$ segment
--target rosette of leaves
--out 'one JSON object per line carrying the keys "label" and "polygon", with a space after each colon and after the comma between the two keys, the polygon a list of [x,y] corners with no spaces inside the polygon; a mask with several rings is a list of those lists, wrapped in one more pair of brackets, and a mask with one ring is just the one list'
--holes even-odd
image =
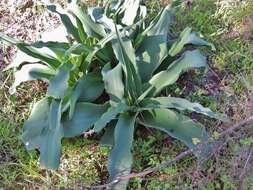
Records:
{"label": "rosette of leaves", "polygon": [[[109,102],[110,106],[107,110],[94,125],[94,132],[106,131],[100,143],[110,145],[112,148],[109,155],[109,163],[108,168],[111,181],[117,180],[117,177],[128,175],[131,171],[131,167],[133,162],[132,149],[135,128],[139,125],[144,127],[158,129],[179,140],[191,149],[195,149],[199,143],[203,143],[209,140],[209,135],[203,126],[199,123],[194,121],[182,112],[186,110],[190,112],[194,112],[226,122],[228,120],[225,116],[216,113],[198,103],[194,103],[182,98],[174,97],[161,97],[160,92],[165,88],[175,83],[181,74],[192,69],[205,68],[207,65],[206,57],[202,55],[199,50],[189,50],[185,51],[185,45],[191,45],[196,46],[200,45],[208,46],[214,49],[213,45],[200,38],[197,33],[192,32],[190,28],[186,28],[177,39],[171,39],[168,34],[172,18],[172,10],[169,5],[150,22],[143,24],[149,27],[138,27],[138,35],[132,36],[125,30],[115,25],[115,29],[117,37],[112,40],[112,45],[114,53],[118,61],[116,64],[110,62],[105,65],[102,70],[102,74],[106,92],[110,98]],[[209,144],[204,144],[201,149],[196,152],[196,156],[202,158],[208,156],[213,146]],[[124,181],[120,181],[111,187],[113,189],[126,189],[128,181]]]}
{"label": "rosette of leaves", "polygon": [[[9,68],[13,67],[17,68],[13,90],[23,81],[41,79],[49,83],[46,97],[35,104],[29,118],[25,123],[22,139],[28,149],[38,148],[40,152],[40,163],[47,168],[55,169],[59,166],[60,156],[61,139],[77,136],[88,130],[92,129],[96,132],[104,132],[101,143],[108,144],[112,147],[109,157],[109,164],[108,168],[111,180],[117,179],[118,176],[126,175],[130,173],[133,160],[132,155],[132,147],[135,127],[139,125],[145,127],[158,129],[181,141],[190,148],[195,148],[198,144],[208,140],[209,136],[204,127],[183,114],[184,110],[195,112],[214,118],[226,121],[226,118],[197,103],[193,103],[183,98],[171,97],[161,97],[160,92],[165,88],[175,83],[181,74],[191,69],[206,67],[206,58],[197,50],[184,50],[185,45],[202,45],[214,48],[211,44],[200,38],[197,33],[192,32],[190,28],[186,28],[177,39],[172,39],[168,34],[172,19],[172,10],[169,5],[153,19],[146,19],[146,8],[139,0],[113,1],[107,1],[104,8],[100,7],[88,8],[87,14],[74,0],[69,5],[66,11],[55,5],[47,5],[49,10],[58,14],[66,28],[68,35],[68,42],[37,42],[33,44],[26,44],[1,34],[0,38],[15,45],[28,57],[18,62],[14,62]],[[206,156],[210,151],[212,145],[206,145],[195,155],[199,157]],[[121,181],[110,188],[115,189],[125,189],[128,181]],[[103,92],[107,94],[97,101],[98,97],[102,96]],[[42,49],[49,51],[53,54],[44,53]],[[32,60],[37,63],[26,64]]]}

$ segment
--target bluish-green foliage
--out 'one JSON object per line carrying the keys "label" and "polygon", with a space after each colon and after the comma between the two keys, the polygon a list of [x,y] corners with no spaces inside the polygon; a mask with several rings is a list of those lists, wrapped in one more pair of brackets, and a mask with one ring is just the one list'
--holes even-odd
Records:
{"label": "bluish-green foliage", "polygon": [[[130,0],[126,1],[110,1],[103,7],[92,7],[85,10],[73,1],[68,5],[68,11],[62,9],[58,6],[49,4],[47,6],[50,11],[58,13],[67,33],[62,32],[64,41],[41,41],[31,44],[27,44],[13,39],[0,33],[0,39],[17,46],[23,54],[7,68],[16,68],[15,80],[10,92],[15,93],[17,86],[23,82],[31,80],[43,80],[49,83],[46,96],[35,104],[28,119],[25,123],[22,139],[27,149],[40,149],[40,162],[43,167],[51,169],[57,169],[60,163],[61,149],[61,142],[63,138],[72,138],[92,129],[98,133],[104,132],[103,143],[112,147],[109,157],[109,168],[110,180],[115,180],[118,176],[130,174],[133,161],[132,154],[132,146],[134,139],[134,132],[137,125],[158,129],[179,140],[192,149],[196,148],[198,144],[208,141],[210,136],[201,124],[184,115],[182,111],[196,112],[223,121],[227,121],[226,117],[216,113],[198,103],[193,103],[185,99],[173,97],[161,97],[161,92],[164,88],[174,84],[182,74],[189,70],[207,67],[206,58],[200,51],[195,49],[196,46],[208,46],[215,50],[214,46],[201,38],[189,28],[184,29],[179,37],[175,39],[168,35],[173,19],[174,7],[167,6],[152,20],[148,19],[147,8],[138,1]],[[201,158],[207,156],[211,149],[212,145],[206,145],[195,155]],[[114,185],[111,189],[126,189],[128,181],[123,181]],[[192,46],[194,50],[186,50],[185,46]]]}

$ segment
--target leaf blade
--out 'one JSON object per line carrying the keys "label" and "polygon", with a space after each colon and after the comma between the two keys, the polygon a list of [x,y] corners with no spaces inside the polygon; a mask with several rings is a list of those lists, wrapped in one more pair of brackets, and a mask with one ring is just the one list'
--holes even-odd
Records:
{"label": "leaf blade", "polygon": [[140,109],[148,109],[167,108],[174,108],[180,110],[180,111],[187,110],[205,115],[211,118],[219,119],[220,120],[225,122],[230,121],[226,117],[221,115],[221,114],[214,113],[213,111],[208,108],[202,106],[201,104],[197,103],[193,103],[187,100],[188,99],[173,97],[157,97],[155,98],[148,98],[143,100],[140,104],[142,108]]}
{"label": "leaf blade", "polygon": [[50,80],[49,85],[47,91],[47,95],[55,98],[59,98],[60,99],[64,97],[66,93],[69,86],[68,82],[69,80],[70,75],[70,71],[72,67],[72,65],[67,63],[63,63],[60,67],[55,76]]}
{"label": "leaf blade", "polygon": [[48,123],[48,111],[50,106],[48,98],[44,98],[37,102],[34,105],[28,119],[25,121],[24,126],[23,132],[21,136],[21,139],[25,145],[26,149],[28,150],[32,150],[39,147],[41,140],[40,136],[44,128],[45,129],[47,127]]}
{"label": "leaf blade", "polygon": [[112,69],[111,70],[111,66],[108,62],[108,64],[106,64],[102,70],[102,74],[106,92],[109,94],[110,98],[111,104],[114,104],[120,101],[121,101],[124,96],[124,87],[122,72],[122,68],[120,64],[119,64],[115,67]]}
{"label": "leaf blade", "polygon": [[80,20],[83,25],[83,27],[86,33],[89,37],[94,37],[98,39],[99,39],[106,36],[106,33],[102,25],[96,23],[92,21],[92,19],[85,13],[84,12],[80,7],[73,2],[69,7],[69,9],[72,13],[73,14]]}
{"label": "leaf blade", "polygon": [[161,64],[163,60],[167,57],[168,53],[167,42],[168,44],[168,29],[172,22],[172,15],[170,7],[166,7],[158,16],[156,19],[158,21],[152,25],[147,29],[148,30],[143,32],[147,34],[140,34],[144,36],[142,42],[140,43],[136,52],[137,58],[137,67],[138,65],[140,75],[143,82],[147,82],[151,77],[156,68]]}
{"label": "leaf blade", "polygon": [[87,130],[92,127],[107,110],[108,108],[108,104],[101,105],[83,102],[81,103],[77,103],[73,116],[70,120],[66,119],[63,121],[64,137],[70,138],[76,136],[80,135]]}
{"label": "leaf blade", "polygon": [[66,12],[68,11],[66,11],[59,6],[60,5],[47,4],[47,9],[52,12],[58,14],[60,18],[68,33],[72,35],[75,39],[77,42],[81,42],[81,41],[77,27],[75,26],[74,25],[70,18],[70,15]]}
{"label": "leaf blade", "polygon": [[[142,112],[142,117],[140,117],[140,124],[144,125],[144,126],[161,130],[165,132],[171,136],[181,141],[187,146],[191,149],[197,148],[196,147],[199,142],[200,143],[205,142],[209,139],[209,135],[208,134],[205,130],[200,124],[196,123],[186,116],[177,113],[171,110],[165,109],[154,109],[151,111],[146,111]],[[211,147],[211,145],[206,144],[201,151],[196,153],[196,156],[200,157],[204,157],[210,153]],[[198,140],[198,143],[196,143],[196,140]]]}
{"label": "leaf blade", "polygon": [[156,95],[158,93],[165,87],[172,84],[177,81],[181,73],[185,72],[191,69],[197,68],[206,67],[206,57],[205,57],[201,54],[199,50],[196,50],[192,51],[186,51],[180,58],[175,61],[164,71],[162,71],[153,76],[149,82],[149,86],[147,90],[139,97],[139,100],[143,100],[143,98],[147,97],[151,97]]}
{"label": "leaf blade", "polygon": [[61,64],[59,60],[58,60],[54,57],[45,53],[42,53],[40,52],[34,47],[22,42],[9,37],[4,34],[0,32],[0,40],[4,41],[17,46],[19,50],[23,52],[32,57],[40,60],[46,64],[50,67],[54,69],[55,69]]}
{"label": "leaf blade", "polygon": [[[132,147],[134,130],[135,122],[135,116],[131,116],[130,114],[126,113],[120,115],[119,119],[116,126],[115,125],[114,140],[114,146],[109,156],[109,161],[108,168],[110,176],[110,180],[114,180],[117,176],[122,176],[127,175],[130,173],[132,164],[132,155],[131,151]],[[126,187],[128,183],[127,179],[126,181],[122,181],[113,186],[112,189],[126,189]]]}
{"label": "leaf blade", "polygon": [[116,118],[117,115],[124,112],[130,108],[123,102],[120,102],[118,103],[114,106],[110,106],[108,109],[95,124],[94,127],[94,131],[97,132],[101,131],[107,124],[108,123],[112,120]]}
{"label": "leaf blade", "polygon": [[98,73],[94,72],[93,73],[89,73],[78,80],[76,85],[73,90],[70,99],[70,105],[69,118],[71,119],[73,115],[75,108],[75,106],[78,101],[81,102],[92,102],[96,100],[102,93],[104,89],[104,85],[103,84],[102,79]]}
{"label": "leaf blade", "polygon": [[184,46],[188,44],[204,46],[210,46],[214,52],[215,48],[214,45],[206,41],[199,37],[196,33],[190,31],[193,30],[189,27],[188,27],[183,31],[181,33],[179,39],[175,41],[169,51],[169,54],[172,56],[174,56],[181,52]]}
{"label": "leaf blade", "polygon": [[122,35],[118,30],[116,25],[116,30],[117,38],[112,41],[113,50],[115,55],[122,67],[125,74],[126,80],[127,85],[126,83],[127,90],[131,96],[131,98],[136,99],[142,91],[141,86],[141,80],[138,74],[138,70],[136,62],[136,56],[131,42],[127,35]]}

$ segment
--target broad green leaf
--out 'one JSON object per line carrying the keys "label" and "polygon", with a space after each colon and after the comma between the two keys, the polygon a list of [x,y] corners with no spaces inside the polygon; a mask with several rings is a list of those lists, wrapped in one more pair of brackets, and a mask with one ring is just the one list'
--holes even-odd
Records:
{"label": "broad green leaf", "polygon": [[139,101],[146,97],[151,97],[159,93],[163,88],[176,82],[181,74],[191,69],[203,67],[207,66],[206,65],[206,57],[205,57],[201,54],[199,50],[196,50],[192,51],[186,51],[180,58],[176,60],[164,71],[162,71],[153,76],[149,82],[149,86],[147,90],[139,97]]}
{"label": "broad green leaf", "polygon": [[101,75],[100,74],[96,72],[91,72],[93,73],[89,73],[79,80],[79,82],[76,87],[75,89],[75,93],[77,93],[79,90],[80,92],[78,99],[79,101],[86,102],[84,101],[90,102],[95,101],[102,93],[104,89],[104,88]]}
{"label": "broad green leaf", "polygon": [[163,60],[167,57],[168,53],[167,45],[168,41],[168,33],[169,27],[172,22],[172,15],[171,11],[169,7],[166,7],[163,11],[159,16],[160,16],[156,23],[145,33],[147,33],[136,51],[137,59],[137,63],[142,82],[146,82],[151,79],[151,77],[156,68],[161,64]]}
{"label": "broad green leaf", "polygon": [[92,127],[92,125],[100,119],[103,114],[107,111],[109,105],[107,104],[101,105],[89,103],[80,103],[82,102],[78,103],[77,102],[74,112],[73,116],[71,120],[65,119],[63,122],[64,133],[64,137],[72,137],[80,135]]}
{"label": "broad green leaf", "polygon": [[128,110],[129,108],[126,104],[125,102],[120,102],[114,105],[115,106],[110,106],[108,109],[95,124],[94,126],[94,130],[97,132],[100,132],[107,124],[108,123],[114,119],[115,119],[117,115],[122,113]]}
{"label": "broad green leaf", "polygon": [[[109,158],[108,171],[109,169],[110,179],[111,181],[115,179],[117,178],[115,177],[127,175],[131,172],[131,170],[133,160],[131,151],[133,142],[134,134],[135,118],[134,114],[133,116],[128,113],[123,113],[125,114],[121,114],[118,121],[114,131],[114,144],[113,148],[110,153]],[[126,179],[125,181],[121,181],[113,186],[112,189],[116,189],[121,190],[126,189],[128,182]]]}
{"label": "broad green leaf", "polygon": [[31,46],[25,45],[27,44],[20,43],[15,45],[20,49],[20,50],[33,57],[39,59],[44,63],[48,65],[50,67],[54,69],[58,68],[61,63],[61,62],[51,55],[47,54],[48,53],[43,53],[43,52]]}
{"label": "broad green leaf", "polygon": [[[187,146],[191,149],[194,149],[199,143],[203,143],[209,140],[209,136],[205,130],[200,124],[196,123],[190,119],[190,118],[183,115],[167,109],[155,109],[151,111],[146,111],[142,112],[140,117],[139,118],[139,123],[147,127],[158,129],[165,132],[171,136],[181,141]],[[202,150],[200,154],[199,152],[195,155],[199,156],[203,156],[207,155],[210,150],[210,145],[205,145]]]}
{"label": "broad green leaf", "polygon": [[111,148],[114,144],[114,136],[115,126],[116,124],[113,120],[112,123],[111,121],[105,129],[105,131],[100,141],[100,145],[105,146],[111,146]]}
{"label": "broad green leaf", "polygon": [[[107,49],[106,45],[115,38],[117,37],[116,32],[111,32],[111,33],[107,35],[99,41],[98,42],[93,48],[92,50],[87,56],[84,62],[88,65],[86,67],[88,68],[94,56],[96,55],[100,58],[106,62],[112,61],[111,60],[112,55],[110,51],[106,51],[104,50],[108,50]],[[125,29],[129,32],[128,30],[131,30],[132,27],[135,27],[133,26],[131,27],[126,27]],[[103,50],[107,53],[99,52],[101,51]],[[138,24],[137,22],[136,26]]]}
{"label": "broad green leaf", "polygon": [[40,164],[44,167],[48,169],[56,169],[58,168],[60,163],[61,145],[61,139],[63,136],[63,129],[61,123],[61,101],[59,100],[55,100],[53,99],[51,103],[49,113],[48,111],[49,125],[42,132],[40,136],[41,136],[41,143],[39,148],[40,152]]}
{"label": "broad green leaf", "polygon": [[187,100],[182,98],[170,97],[157,97],[155,98],[147,98],[143,100],[140,104],[142,110],[148,109],[165,108],[174,108],[180,110],[187,110],[205,115],[209,117],[218,119],[222,121],[228,121],[228,118],[225,117],[220,114],[215,113],[208,108],[203,107],[201,104],[197,103],[193,103]]}
{"label": "broad green leaf", "polygon": [[[172,14],[174,10],[171,7],[171,5],[167,5],[157,16],[152,22],[151,21],[150,27],[147,28],[147,34],[152,35],[156,35],[163,34],[168,31],[168,28],[172,21]],[[163,18],[163,17],[167,17],[168,18]]]}
{"label": "broad green leaf", "polygon": [[[117,58],[122,65],[124,70],[127,70],[127,66],[128,67],[134,71],[136,72],[138,70],[136,62],[136,58],[134,49],[132,45],[131,41],[127,36],[126,31],[121,32],[120,34],[118,30],[116,30],[117,38],[112,40],[112,44],[114,49],[114,52]],[[129,66],[132,65],[132,67]],[[124,35],[123,33],[124,32]]]}
{"label": "broad green leaf", "polygon": [[86,44],[84,44],[79,43],[72,45],[65,53],[65,55],[66,57],[71,55],[72,54],[79,55],[85,52],[85,53],[89,53],[92,52],[92,48]]}
{"label": "broad green leaf", "polygon": [[126,36],[126,34],[123,35],[119,33],[116,26],[117,39],[112,40],[112,42],[113,50],[117,58],[122,66],[126,79],[125,79],[127,84],[126,87],[127,87],[127,91],[130,93],[132,98],[135,99],[140,95],[142,91],[141,86],[141,79],[139,78],[137,66],[136,62],[136,58],[135,54],[134,49],[130,40]]}
{"label": "broad green leaf", "polygon": [[24,123],[24,132],[22,135],[22,139],[26,146],[28,150],[39,148],[40,152],[40,162],[43,167],[50,169],[57,169],[59,165],[60,161],[60,155],[61,139],[63,136],[63,129],[60,123],[61,118],[61,114],[59,114],[61,109],[61,102],[58,100],[52,100],[53,107],[49,102],[48,98],[44,98],[35,105],[28,120]]}
{"label": "broad green leaf", "polygon": [[99,73],[93,72],[95,73],[89,73],[86,75],[79,79],[75,87],[74,88],[70,98],[70,110],[69,115],[71,119],[72,117],[75,109],[75,105],[77,101],[82,102],[91,102],[96,100],[102,93],[104,89],[104,85],[103,84],[101,75]]}
{"label": "broad green leaf", "polygon": [[211,50],[215,50],[215,49],[214,45],[202,39],[194,32],[192,32],[192,29],[188,27],[180,34],[180,36],[177,41],[175,41],[169,51],[169,54],[172,56],[174,56],[181,52],[184,46],[188,44],[197,45],[205,46],[209,46],[213,49]]}
{"label": "broad green leaf", "polygon": [[[102,48],[104,48],[104,46],[99,49],[96,49],[97,45],[90,47],[89,45],[85,44],[78,43],[73,45],[69,48],[69,49],[65,51],[64,55],[64,59],[65,61],[69,60],[70,57],[71,59],[71,55],[77,56],[84,55],[84,58],[85,60],[81,62],[84,62],[88,64],[91,62],[93,57],[96,56],[98,59],[106,62],[110,60],[110,55],[108,55],[103,52],[99,51]],[[106,43],[110,41],[108,39],[108,41]],[[75,62],[74,62],[75,64],[77,63]]]}
{"label": "broad green leaf", "polygon": [[52,130],[50,130],[48,129],[43,131],[41,136],[42,140],[40,148],[40,165],[48,169],[58,169],[60,163],[61,149],[61,140],[63,136],[63,129],[61,125],[58,125],[60,126]]}
{"label": "broad green leaf", "polygon": [[95,37],[99,39],[106,36],[106,33],[104,29],[100,24],[93,22],[91,18],[76,4],[75,3],[71,3],[71,6],[70,4],[69,9],[71,12],[73,14],[80,20],[83,25],[83,27],[86,33],[89,37]]}
{"label": "broad green leaf", "polygon": [[30,56],[34,58],[36,58],[40,60],[46,64],[50,67],[54,69],[55,69],[61,64],[59,60],[58,60],[54,57],[46,53],[42,53],[35,48],[34,47],[22,42],[9,37],[2,33],[0,33],[0,40],[2,40],[9,43],[17,46],[19,50],[20,50]]}
{"label": "broad green leaf", "polygon": [[67,61],[68,61],[71,55],[73,54],[80,55],[84,53],[88,53],[87,54],[91,51],[91,48],[89,46],[79,43],[72,45],[70,48],[65,51],[64,56],[64,60]]}
{"label": "broad green leaf", "polygon": [[[94,56],[98,53],[99,53],[99,51],[106,47],[106,44],[112,40],[115,36],[115,33],[112,33],[108,35],[102,39],[94,46],[92,50],[87,56],[88,57],[86,57],[84,62],[87,64],[87,69],[90,64]],[[108,61],[112,60],[108,57],[107,60]]]}
{"label": "broad green leaf", "polygon": [[[96,45],[92,47],[91,47],[86,44],[76,44],[72,46],[65,54],[65,56],[71,56],[69,55],[74,54],[79,55],[84,53],[88,55],[87,56],[85,59],[88,63],[87,59],[88,60],[91,53],[92,55],[92,57],[96,55],[97,58],[101,60],[109,61],[110,60],[109,55],[107,55],[100,51],[98,51],[102,49],[101,48],[104,48],[104,46],[100,48],[100,49],[98,49],[94,48],[99,46],[100,45]],[[108,41],[106,43],[110,41],[108,39]],[[89,62],[91,62],[91,58],[90,60]]]}
{"label": "broad green leaf", "polygon": [[36,103],[33,107],[33,108],[29,117],[25,122],[24,125],[23,133],[21,137],[21,138],[25,145],[28,150],[32,150],[36,148],[39,148],[41,141],[41,136],[40,136],[44,128],[45,129],[48,125],[48,112],[50,107],[48,98],[44,98]]}
{"label": "broad green leaf", "polygon": [[54,78],[51,79],[48,87],[47,94],[49,96],[51,96],[55,98],[59,98],[59,99],[64,97],[67,90],[69,86],[68,82],[70,75],[70,71],[72,67],[73,66],[67,63],[63,63],[60,67],[58,71],[54,77]]}
{"label": "broad green leaf", "polygon": [[122,23],[128,26],[133,24],[135,19],[137,15],[138,10],[139,8],[140,0],[125,0],[122,6],[122,8],[124,11],[124,15],[122,19]]}
{"label": "broad green leaf", "polygon": [[78,17],[76,17],[76,22],[79,35],[80,39],[83,44],[86,42],[87,38],[87,34],[86,34],[84,29],[82,23]]}
{"label": "broad green leaf", "polygon": [[88,8],[88,13],[93,21],[101,24],[107,29],[109,29],[111,31],[116,31],[113,29],[115,29],[113,20],[107,17],[104,13],[104,9],[100,7],[92,7]]}
{"label": "broad green leaf", "polygon": [[107,63],[102,70],[102,74],[104,83],[105,89],[107,93],[110,97],[111,104],[113,105],[113,104],[118,102],[121,101],[124,95],[124,88],[122,72],[122,67],[119,63],[117,66],[112,69],[110,63]]}
{"label": "broad green leaf", "polygon": [[[81,39],[80,39],[78,30],[76,26],[74,26],[74,25],[70,18],[71,18],[71,15],[67,13],[68,12],[63,9],[58,5],[54,5],[50,4],[52,5],[47,5],[47,9],[51,11],[52,12],[57,13],[60,17],[61,20],[65,27],[67,31],[67,33],[71,34],[75,39],[77,42],[81,42]],[[57,34],[60,35],[61,35],[61,33]]]}
{"label": "broad green leaf", "polygon": [[26,64],[28,65],[24,65],[21,69],[16,72],[14,76],[15,78],[14,82],[9,90],[10,94],[14,94],[16,92],[16,88],[23,82],[41,79],[39,80],[49,81],[55,75],[55,71],[54,71],[45,65],[39,64]]}
{"label": "broad green leaf", "polygon": [[[149,24],[148,22],[148,26],[144,28],[144,31],[140,33],[139,34],[135,40],[136,43],[134,43],[136,48],[140,47],[139,46],[145,38],[146,38],[147,34],[151,32],[151,33],[155,34],[157,32],[152,28],[157,28],[154,26],[156,26],[158,22],[161,18],[161,16],[164,12],[166,8],[167,9],[171,11],[174,10],[170,8],[171,6],[169,5],[167,6],[161,11],[157,15]],[[161,21],[160,23],[162,24]]]}
{"label": "broad green leaf", "polygon": [[68,43],[55,41],[45,41],[47,42],[41,41],[39,41],[34,43],[31,45],[37,49],[37,50],[41,52],[46,53],[54,57],[57,57],[58,60],[62,62],[64,61],[64,57],[65,53],[70,47],[70,45]]}
{"label": "broad green leaf", "polygon": [[49,116],[49,129],[52,130],[59,127],[61,120],[61,102],[58,100],[52,100],[51,105],[50,103]]}

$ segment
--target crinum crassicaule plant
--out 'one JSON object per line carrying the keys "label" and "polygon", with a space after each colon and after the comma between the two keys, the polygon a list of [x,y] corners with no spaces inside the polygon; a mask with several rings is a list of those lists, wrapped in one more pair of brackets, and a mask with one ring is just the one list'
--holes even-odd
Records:
{"label": "crinum crassicaule plant", "polygon": [[[102,139],[102,143],[111,145],[112,147],[109,157],[109,164],[108,168],[111,180],[115,179],[119,176],[129,175],[133,160],[131,151],[132,147],[135,127],[138,125],[161,130],[173,137],[178,139],[193,150],[198,144],[208,140],[209,135],[201,125],[180,112],[186,110],[199,113],[214,118],[227,121],[225,117],[215,113],[197,103],[192,103],[185,99],[173,97],[159,97],[160,92],[166,87],[175,83],[181,74],[191,69],[206,67],[206,58],[197,50],[187,51],[183,52],[184,46],[188,44],[209,46],[214,49],[213,45],[203,40],[188,27],[182,32],[177,40],[170,39],[168,33],[172,18],[172,10],[169,5],[162,11],[149,23],[139,26],[137,30],[137,34],[134,36],[116,25],[115,29],[117,36],[112,42],[112,47],[118,61],[118,64],[109,63],[104,66],[102,73],[106,92],[110,97],[110,107],[94,125],[95,132],[99,132],[105,128],[105,133]],[[207,156],[211,149],[211,145],[209,144],[202,147],[202,149],[195,154],[199,157]],[[127,185],[127,181],[121,181],[111,188],[115,189],[125,189]],[[106,16],[98,15],[99,19]],[[134,9],[132,6],[128,9]]]}
{"label": "crinum crassicaule plant", "polygon": [[[197,103],[193,103],[183,98],[171,97],[160,97],[161,91],[166,87],[175,83],[181,74],[191,69],[206,67],[206,58],[197,50],[184,50],[184,45],[202,45],[214,47],[188,28],[183,31],[177,39],[171,38],[168,33],[172,20],[172,9],[169,5],[150,21],[146,18],[146,7],[140,4],[140,1],[128,0],[124,1],[113,1],[107,2],[105,8],[99,7],[88,8],[88,15],[74,2],[70,3],[69,10],[77,20],[77,27],[73,26],[77,31],[79,36],[84,36],[64,49],[64,59],[54,68],[57,72],[49,78],[49,90],[52,83],[61,86],[66,83],[64,92],[59,97],[47,92],[47,97],[40,101],[35,105],[29,118],[25,123],[23,139],[29,149],[40,148],[40,161],[47,168],[57,168],[59,164],[61,137],[74,137],[92,128],[95,132],[104,132],[100,144],[109,144],[112,148],[109,155],[109,164],[108,168],[111,181],[120,176],[130,174],[133,159],[131,154],[135,127],[140,126],[158,129],[181,141],[190,148],[195,148],[198,144],[208,140],[209,136],[202,126],[182,113],[185,110],[202,114],[214,118],[226,121],[225,117],[215,113]],[[206,144],[195,156],[201,157],[206,156],[212,147]],[[110,187],[114,189],[125,189],[128,181],[121,181]],[[85,47],[90,39],[96,40],[89,49],[83,49],[84,56],[78,51],[80,47]],[[92,84],[93,80],[87,79],[93,73],[99,84],[103,81],[101,89],[96,88],[101,85]],[[63,13],[51,8],[51,10],[60,14],[70,34],[74,37],[73,31],[69,29],[63,17]],[[21,50],[34,57],[39,58],[22,48],[28,45],[15,43]],[[104,88],[106,96],[98,102],[94,102],[102,92]],[[31,77],[42,79],[37,74],[38,72],[44,74],[43,70],[39,69]],[[81,61],[76,63],[76,55],[82,57]],[[8,37],[2,36],[1,38],[13,43]],[[73,74],[76,78],[72,83],[71,78]],[[54,88],[56,94],[62,91]],[[48,62],[40,58],[42,62],[48,64]],[[90,98],[84,98],[88,93]],[[28,74],[34,73],[29,71]]]}

